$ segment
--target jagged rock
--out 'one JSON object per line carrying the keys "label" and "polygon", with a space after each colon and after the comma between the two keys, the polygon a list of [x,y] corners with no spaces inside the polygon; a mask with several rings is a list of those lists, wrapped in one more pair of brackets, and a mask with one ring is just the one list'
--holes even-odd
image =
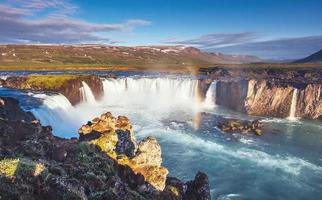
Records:
{"label": "jagged rock", "polygon": [[129,166],[132,172],[125,171],[130,178],[128,181],[135,185],[143,185],[136,182],[136,178],[139,174],[143,175],[145,181],[150,184],[156,189],[162,191],[165,186],[166,177],[168,173],[167,169],[161,166],[162,161],[161,154],[161,149],[155,138],[149,137],[140,142],[138,150],[136,152],[136,143],[131,124],[128,118],[124,116],[119,116],[116,120],[109,111],[103,114],[98,118],[93,119],[90,123],[82,126],[79,130],[81,140],[87,139],[95,135],[95,139],[88,140],[90,143],[98,146],[110,156],[116,159],[119,164]]}
{"label": "jagged rock", "polygon": [[142,167],[138,167],[134,168],[134,171],[143,175],[145,179],[145,181],[152,185],[155,188],[160,191],[164,190],[165,186],[166,178],[169,172],[168,171],[165,167],[159,166],[144,166]]}
{"label": "jagged rock", "polygon": [[218,123],[217,127],[221,129],[222,131],[227,132],[232,132],[247,133],[253,133],[260,136],[261,134],[262,136],[262,123],[257,120],[251,121],[245,121],[234,119],[224,119],[228,121],[220,122]]}
{"label": "jagged rock", "polygon": [[131,139],[131,134],[129,130],[124,130],[126,131],[120,130],[116,130],[116,135],[117,133],[118,140],[116,144],[116,153],[119,154],[123,154],[131,158],[134,156],[135,148],[136,145],[135,144]]}
{"label": "jagged rock", "polygon": [[28,123],[33,121],[36,120],[34,116],[29,112],[25,112],[20,108],[19,103],[16,99],[9,97],[1,97],[0,100],[0,118],[1,118],[14,121],[23,121],[28,122]]}
{"label": "jagged rock", "polygon": [[187,190],[185,195],[183,199],[186,200],[211,200],[210,189],[209,181],[207,176],[205,173],[199,172],[198,172],[193,181],[191,181],[187,182]]}
{"label": "jagged rock", "polygon": [[138,165],[143,166],[161,166],[162,161],[161,152],[161,148],[156,139],[152,137],[148,137],[140,142],[135,156],[132,160]]}

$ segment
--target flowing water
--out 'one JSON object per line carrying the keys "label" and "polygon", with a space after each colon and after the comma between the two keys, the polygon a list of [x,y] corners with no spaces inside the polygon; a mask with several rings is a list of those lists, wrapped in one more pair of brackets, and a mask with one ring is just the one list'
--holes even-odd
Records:
{"label": "flowing water", "polygon": [[95,117],[103,112],[110,111],[115,115],[125,115],[130,117],[138,140],[148,136],[153,136],[157,138],[162,147],[163,165],[169,169],[170,175],[178,177],[186,181],[192,179],[198,170],[206,172],[209,177],[211,185],[211,192],[213,199],[322,199],[322,124],[318,121],[309,121],[301,120],[291,121],[287,119],[265,118],[259,118],[264,124],[264,134],[260,137],[236,134],[225,134],[216,128],[216,121],[221,118],[232,117],[244,119],[252,119],[251,117],[231,111],[215,105],[216,82],[212,83],[208,91],[204,102],[199,101],[196,94],[197,80],[186,78],[128,77],[124,78],[103,80],[104,92],[102,99],[92,103],[88,98],[82,103],[73,107],[64,96],[55,94],[26,94],[14,90],[0,89],[0,95],[14,96],[23,101],[23,107],[33,112],[43,123],[52,125],[56,135],[64,137],[77,137],[77,130],[81,124]]}
{"label": "flowing water", "polygon": [[82,86],[83,87],[79,88],[81,99],[82,97],[82,101],[90,104],[95,104],[96,102],[95,98],[90,88],[86,83],[87,82],[82,81]]}
{"label": "flowing water", "polygon": [[291,106],[289,118],[291,120],[295,120],[296,118],[296,109],[297,105],[298,89],[296,88],[295,87],[293,93],[292,97]]}

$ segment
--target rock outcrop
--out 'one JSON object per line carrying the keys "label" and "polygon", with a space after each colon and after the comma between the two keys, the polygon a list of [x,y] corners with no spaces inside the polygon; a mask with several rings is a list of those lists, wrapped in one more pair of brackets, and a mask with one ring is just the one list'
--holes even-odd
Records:
{"label": "rock outcrop", "polygon": [[317,119],[322,117],[322,84],[309,84],[304,88],[299,91],[297,102],[297,108],[295,113],[297,117],[310,118]]}
{"label": "rock outcrop", "polygon": [[[114,118],[109,112],[83,126],[80,130],[81,142],[77,138],[65,139],[53,136],[51,126],[43,126],[29,113],[25,113],[19,107],[15,99],[1,97],[0,116],[0,199],[46,199],[50,200],[63,199],[89,199],[142,200],[146,199],[165,200],[171,199],[176,200],[190,199],[195,200],[201,199],[206,200],[210,199],[209,181],[206,175],[202,173],[198,173],[195,180],[185,183],[178,179],[166,177],[168,170],[161,166],[161,147],[154,138],[147,138],[136,145],[133,134],[132,127],[127,117]],[[118,135],[120,131],[130,131],[130,137],[127,136],[121,139],[127,144],[133,143],[134,147],[130,145],[131,151],[122,148],[124,143],[120,144],[122,150],[117,151]],[[10,109],[13,115],[8,115]],[[134,150],[134,155],[130,154]]]}
{"label": "rock outcrop", "polygon": [[[108,112],[101,115],[100,118],[96,118],[84,125],[79,129],[80,139],[83,140],[88,140],[90,144],[94,144],[98,146],[111,157],[115,159],[120,164],[130,167],[136,175],[140,174],[143,175],[145,181],[152,185],[156,189],[160,191],[164,190],[168,170],[161,166],[162,161],[161,154],[161,149],[155,138],[149,137],[141,141],[137,147],[134,136],[132,126],[128,118],[124,116],[120,116],[115,118]],[[150,187],[147,191],[151,191]]]}
{"label": "rock outcrop", "polygon": [[262,135],[262,122],[261,124],[258,120],[250,121],[245,121],[234,119],[225,119],[225,121],[223,122],[219,122],[217,126],[219,128],[223,131],[226,132],[230,133],[237,132],[244,134],[251,133],[255,134],[259,136]]}
{"label": "rock outcrop", "polygon": [[251,80],[243,80],[217,81],[216,99],[216,104],[226,107],[230,109],[251,115],[262,116],[268,116],[284,118],[288,117],[290,113],[294,90],[298,90],[298,94],[295,98],[296,108],[295,116],[298,117],[313,119],[319,119],[322,115],[322,84],[290,84],[271,82],[267,80],[257,80],[253,79]]}
{"label": "rock outcrop", "polygon": [[244,104],[246,112],[251,115],[269,116],[285,118],[289,116],[291,106],[292,96],[294,88],[290,86],[285,87],[281,86],[271,85],[267,81],[263,80],[258,81],[256,80],[249,80],[247,88],[247,95],[244,100]]}
{"label": "rock outcrop", "polygon": [[86,82],[91,89],[96,99],[98,99],[102,96],[103,92],[103,86],[102,82],[99,77],[92,75],[63,74],[59,75],[41,75],[19,76],[8,77],[6,80],[2,80],[1,85],[4,87],[26,90],[42,91],[51,92],[55,92],[63,94],[71,103],[73,105],[77,104],[77,103],[81,102],[81,98],[79,90],[82,86],[82,81]]}

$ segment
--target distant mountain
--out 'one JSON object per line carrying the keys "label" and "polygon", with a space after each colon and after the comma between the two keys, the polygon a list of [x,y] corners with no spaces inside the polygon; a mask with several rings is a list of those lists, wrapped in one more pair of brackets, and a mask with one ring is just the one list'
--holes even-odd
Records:
{"label": "distant mountain", "polygon": [[322,63],[322,50],[319,51],[305,58],[295,61],[294,63]]}
{"label": "distant mountain", "polygon": [[56,66],[142,66],[151,67],[158,66],[160,67],[165,66],[208,66],[214,64],[235,64],[261,62],[262,60],[254,56],[234,55],[229,55],[218,53],[212,53],[204,52],[194,47],[176,46],[144,46],[132,47],[118,46],[96,45],[0,45],[0,66],[22,66],[31,67],[35,66],[39,67]]}

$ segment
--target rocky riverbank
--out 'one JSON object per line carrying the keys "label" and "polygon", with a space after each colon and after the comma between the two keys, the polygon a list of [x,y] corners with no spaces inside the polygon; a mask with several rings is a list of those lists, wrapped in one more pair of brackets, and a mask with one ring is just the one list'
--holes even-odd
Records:
{"label": "rocky riverbank", "polygon": [[161,147],[154,138],[148,137],[137,144],[129,119],[123,116],[115,118],[108,112],[82,126],[79,131],[80,138],[65,139],[54,136],[50,126],[42,126],[38,120],[31,114],[21,110],[17,101],[12,98],[0,97],[0,199],[117,199],[121,200],[140,199],[169,199],[178,200],[182,199],[203,200],[211,199],[207,175],[199,171],[194,180],[185,183],[176,178],[167,176],[168,170],[162,166]]}
{"label": "rocky riverbank", "polygon": [[19,76],[15,76],[9,77],[5,80],[1,80],[1,86],[5,87],[24,90],[43,91],[50,92],[54,92],[63,94],[71,103],[72,105],[76,105],[78,103],[82,101],[79,90],[82,86],[83,88],[82,82],[85,82],[90,88],[94,95],[97,100],[102,96],[103,92],[103,85],[100,77],[93,75],[64,74],[58,75],[41,75]]}

